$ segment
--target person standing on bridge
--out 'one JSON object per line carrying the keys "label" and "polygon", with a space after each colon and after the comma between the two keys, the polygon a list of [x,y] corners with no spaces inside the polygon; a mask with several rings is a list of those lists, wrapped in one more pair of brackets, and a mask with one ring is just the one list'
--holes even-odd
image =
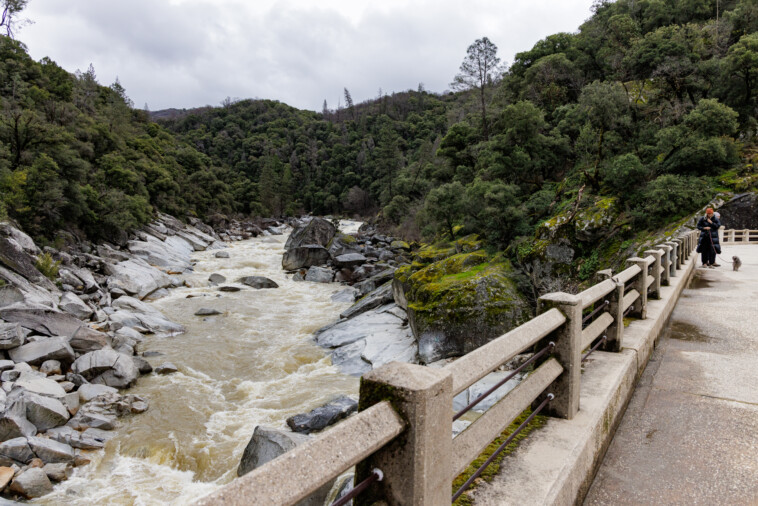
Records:
{"label": "person standing on bridge", "polygon": [[718,267],[721,265],[716,263],[716,255],[721,252],[718,231],[721,225],[719,219],[715,216],[712,208],[707,208],[705,216],[700,218],[696,227],[700,230],[700,235],[698,243],[697,251],[701,253],[702,263],[704,267]]}

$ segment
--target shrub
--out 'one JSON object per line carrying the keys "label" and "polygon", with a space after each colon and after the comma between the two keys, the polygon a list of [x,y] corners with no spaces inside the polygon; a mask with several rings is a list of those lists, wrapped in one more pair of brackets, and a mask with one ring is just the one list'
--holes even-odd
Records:
{"label": "shrub", "polygon": [[51,280],[55,280],[58,276],[60,261],[55,261],[50,254],[47,252],[40,255],[36,258],[35,267],[44,275]]}

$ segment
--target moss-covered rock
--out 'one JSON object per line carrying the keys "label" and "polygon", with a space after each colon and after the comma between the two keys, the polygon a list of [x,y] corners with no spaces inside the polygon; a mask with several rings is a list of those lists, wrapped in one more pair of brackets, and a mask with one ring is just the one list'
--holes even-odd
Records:
{"label": "moss-covered rock", "polygon": [[579,211],[574,218],[574,226],[575,236],[578,241],[587,242],[593,242],[610,235],[620,213],[617,205],[617,201],[616,197],[606,197],[596,199],[593,205]]}
{"label": "moss-covered rock", "polygon": [[523,322],[531,316],[531,309],[513,281],[514,270],[509,261],[499,256],[492,258],[482,249],[470,252],[453,254],[416,270],[411,266],[403,267],[396,271],[393,287],[396,301],[407,308],[410,324],[419,344],[419,355],[422,362],[428,363],[442,358],[462,355],[475,349]]}

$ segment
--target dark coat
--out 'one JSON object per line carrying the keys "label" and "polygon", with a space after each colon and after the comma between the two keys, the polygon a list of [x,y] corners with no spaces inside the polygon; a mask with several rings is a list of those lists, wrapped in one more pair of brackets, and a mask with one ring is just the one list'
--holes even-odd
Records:
{"label": "dark coat", "polygon": [[[718,254],[722,253],[720,248],[718,230],[721,226],[719,219],[714,216],[711,219],[711,223],[709,224],[705,216],[699,219],[697,227],[700,231],[697,250],[698,252],[702,252],[704,248],[710,248],[712,244]],[[705,230],[705,227],[710,227],[710,230]]]}

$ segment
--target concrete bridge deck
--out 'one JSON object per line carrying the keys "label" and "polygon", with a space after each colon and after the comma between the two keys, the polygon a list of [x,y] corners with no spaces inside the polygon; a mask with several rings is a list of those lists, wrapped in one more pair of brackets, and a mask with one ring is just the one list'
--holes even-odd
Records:
{"label": "concrete bridge deck", "polygon": [[639,382],[603,462],[585,499],[585,505],[663,504],[674,505],[758,504],[758,246],[726,245],[722,257],[728,259],[737,254],[744,264],[739,272],[733,272],[730,264],[722,263],[722,267],[715,269],[698,268],[690,285],[683,293],[672,315],[670,332],[664,334]]}

